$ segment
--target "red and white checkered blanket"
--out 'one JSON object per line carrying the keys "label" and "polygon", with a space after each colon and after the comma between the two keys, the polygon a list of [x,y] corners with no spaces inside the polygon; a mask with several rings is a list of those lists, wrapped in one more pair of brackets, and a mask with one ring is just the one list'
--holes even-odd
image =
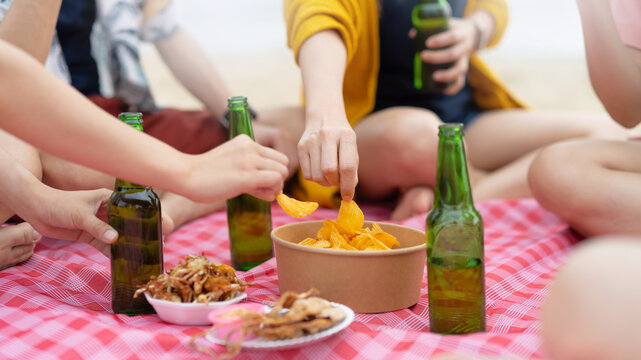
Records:
{"label": "red and white checkered blanket", "polygon": [[[420,302],[409,309],[381,314],[357,314],[356,319],[348,328],[322,342],[291,350],[272,352],[242,352],[238,358],[275,359],[328,359],[351,358],[425,359],[435,354],[452,353],[471,355],[503,355],[509,358],[540,358],[544,356],[540,337],[541,325],[538,314],[546,293],[546,287],[578,238],[558,217],[541,209],[535,201],[528,199],[515,201],[493,201],[477,204],[485,222],[487,311],[488,332],[458,336],[446,336],[430,333],[429,328],[425,277]],[[196,359],[207,358],[189,347],[190,336],[207,328],[178,326],[163,322],[155,315],[131,317],[111,313],[110,261],[89,245],[44,238],[39,243],[32,258],[19,266],[0,271],[0,358],[23,359]],[[228,233],[225,212],[219,212],[193,222],[181,228],[165,240],[165,267],[172,268],[184,255],[203,253],[212,260],[229,263]],[[278,298],[276,263],[273,259],[239,276],[257,284],[247,290],[250,301],[265,302]],[[367,220],[379,220],[389,216],[389,210],[375,206],[363,206]],[[274,227],[295,221],[275,205],[272,209]],[[320,209],[308,219],[336,218],[336,210]],[[404,225],[424,230],[424,215],[404,221]]]}

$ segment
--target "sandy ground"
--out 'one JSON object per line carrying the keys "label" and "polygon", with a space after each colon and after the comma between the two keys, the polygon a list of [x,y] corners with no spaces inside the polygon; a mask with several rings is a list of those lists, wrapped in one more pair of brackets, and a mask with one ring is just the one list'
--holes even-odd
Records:
{"label": "sandy ground", "polygon": [[[510,2],[511,12],[511,22],[500,45],[496,48],[484,51],[482,55],[491,67],[519,97],[536,109],[546,109],[602,112],[603,110],[590,85],[585,60],[579,20],[574,0],[514,0]],[[286,44],[281,2],[277,0],[181,0],[183,24],[196,38],[205,49],[227,82],[233,93],[246,95],[254,106],[287,105],[299,104],[301,84],[300,73]],[[143,63],[157,101],[161,105],[185,108],[200,108],[199,102],[186,92],[164,65],[152,46],[145,46],[143,50]],[[549,11],[555,9],[551,17]]]}

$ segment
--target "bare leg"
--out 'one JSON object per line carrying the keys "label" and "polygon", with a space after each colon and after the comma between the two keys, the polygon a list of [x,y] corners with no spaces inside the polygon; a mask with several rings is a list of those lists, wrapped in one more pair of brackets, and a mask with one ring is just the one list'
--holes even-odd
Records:
{"label": "bare leg", "polygon": [[583,235],[590,236],[606,234],[641,234],[641,222],[638,217],[641,212],[641,164],[638,160],[641,156],[641,141],[585,140],[557,144],[542,151],[533,163],[529,173],[529,182],[533,195],[543,207],[557,214]]}
{"label": "bare leg", "polygon": [[[401,195],[397,206],[392,215],[392,220],[400,220],[427,211],[432,205],[433,194],[432,189],[435,183],[438,146],[438,127],[441,123],[434,113],[423,109],[408,107],[394,107],[371,114],[355,125],[360,158],[358,194],[367,199],[380,199],[392,196],[399,191]],[[481,180],[483,173],[470,165],[469,172],[473,184]]]}
{"label": "bare leg", "polygon": [[469,152],[468,161],[478,168],[489,171],[498,169],[509,164],[523,156],[550,144],[569,139],[594,137],[623,139],[627,131],[605,115],[585,113],[557,112],[546,112],[519,110],[499,110],[486,112],[478,117],[465,131],[466,144]]}
{"label": "bare leg", "polygon": [[436,161],[438,145],[438,127],[441,123],[437,117],[431,112],[426,110],[408,107],[396,107],[380,111],[369,115],[356,124],[355,129],[359,151],[359,179],[358,190],[360,195],[368,198],[379,199],[391,196],[399,189],[408,189],[414,186],[423,185],[433,187],[436,173]]}
{"label": "bare leg", "polygon": [[[15,159],[19,163],[33,174],[40,180],[42,177],[42,169],[37,150],[30,145],[2,130],[0,130],[0,147]],[[4,223],[15,214],[13,211],[3,204],[0,203],[0,224]]]}
{"label": "bare leg", "polygon": [[209,203],[203,204],[194,202],[182,196],[175,194],[166,192],[159,195],[161,200],[163,214],[168,216],[171,218],[173,227],[172,229],[164,229],[163,232],[169,233],[181,226],[191,221],[220,210],[225,209],[225,202]]}
{"label": "bare leg", "polygon": [[[40,237],[27,222],[14,226],[0,227],[0,270],[17,264],[27,259],[33,254],[34,244]],[[40,179],[42,176],[42,170],[38,155],[38,151],[30,145],[15,137],[1,130],[0,131],[0,147],[11,155],[18,162]],[[0,224],[4,223],[15,214],[13,210],[0,202]]]}
{"label": "bare leg", "polygon": [[466,137],[469,151],[469,161],[475,166],[491,172],[474,190],[474,198],[478,201],[496,198],[519,198],[532,196],[526,180],[529,167],[539,150],[548,145],[564,140],[576,138],[615,138],[622,139],[629,132],[603,115],[555,112],[539,112],[519,110],[503,110],[490,112],[480,116],[470,127],[466,133]]}
{"label": "bare leg", "polygon": [[[475,200],[483,200],[495,198],[515,198],[531,196],[526,180],[528,168],[540,148],[561,140],[580,137],[623,137],[626,131],[602,115],[583,114],[531,112],[522,110],[503,110],[484,113],[467,129],[465,134],[469,168]],[[393,213],[393,219],[398,220],[414,215],[428,209],[431,204],[424,206],[425,198],[431,201],[436,169],[439,119],[432,113],[422,109],[406,107],[396,107],[377,112],[368,116],[356,125],[356,129],[360,157],[359,180],[359,193],[369,198],[378,199],[390,196],[400,189],[401,196],[398,207]]]}
{"label": "bare leg", "polygon": [[637,309],[641,299],[641,269],[638,265],[638,260],[641,256],[641,238],[627,238],[606,237],[594,239],[579,246],[559,273],[551,287],[543,309],[543,335],[546,351],[552,360],[590,359],[595,360],[607,360],[611,359],[630,360],[641,358],[641,343],[638,338],[641,333],[641,312]]}
{"label": "bare leg", "polygon": [[101,188],[113,189],[115,182],[114,177],[86,167],[82,166],[48,154],[44,152],[40,152],[40,157],[43,169],[43,182],[52,187],[63,190],[91,190]]}

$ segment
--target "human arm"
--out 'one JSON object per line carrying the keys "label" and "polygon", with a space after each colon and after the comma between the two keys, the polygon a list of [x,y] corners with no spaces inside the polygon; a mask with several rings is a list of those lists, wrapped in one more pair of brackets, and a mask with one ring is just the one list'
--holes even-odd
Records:
{"label": "human arm", "polygon": [[18,0],[13,3],[11,7],[0,24],[0,39],[8,42],[21,49],[36,58],[40,63],[44,64],[50,48],[62,0]]}
{"label": "human arm", "polygon": [[347,119],[342,94],[343,80],[347,58],[345,46],[338,33],[332,30],[325,30],[310,36],[302,45],[299,52],[298,59],[303,79],[306,102],[305,117],[305,129],[298,145],[299,159],[303,176],[322,185],[340,185],[341,197],[347,201],[352,200],[357,182],[358,156],[356,141],[356,136]]}
{"label": "human arm", "polygon": [[638,99],[641,95],[641,51],[624,45],[618,33],[609,2],[604,0],[577,0],[582,23],[586,54],[591,83],[597,95],[612,118],[623,126],[632,127],[641,122],[641,103]]}
{"label": "human arm", "polygon": [[464,85],[469,68],[469,60],[473,53],[486,47],[492,46],[499,42],[507,24],[508,14],[506,1],[494,1],[480,0],[475,2],[463,18],[451,18],[449,23],[450,28],[446,31],[428,38],[426,42],[427,47],[435,50],[424,50],[421,55],[423,61],[434,64],[453,63],[450,68],[436,71],[433,76],[435,81],[451,83],[444,93],[452,95],[461,90]]}
{"label": "human arm", "polygon": [[199,202],[216,202],[245,192],[271,201],[282,188],[283,181],[287,174],[287,160],[284,155],[259,145],[242,136],[202,155],[189,155],[178,152],[173,148],[116,120],[94,105],[75,90],[61,82],[25,54],[0,40],[0,79],[0,102],[0,127],[16,136],[49,153],[114,176],[179,194]]}
{"label": "human arm", "polygon": [[30,172],[13,159],[6,151],[0,149],[0,168],[4,174],[0,179],[0,202],[11,209],[18,215],[33,226],[40,234],[61,239],[84,242],[92,245],[109,257],[109,245],[117,239],[117,234],[114,229],[97,217],[101,211],[105,211],[104,207],[112,192],[105,189],[71,192],[54,189],[43,184]]}
{"label": "human arm", "polygon": [[204,104],[207,109],[217,118],[222,117],[227,108],[227,98],[231,95],[222,78],[203,50],[193,37],[183,28],[178,28],[172,35],[155,44],[156,48],[164,61],[177,79],[188,91]]}
{"label": "human arm", "polygon": [[[154,44],[161,56],[172,72],[183,86],[202,103],[212,115],[212,119],[218,120],[227,111],[227,102],[230,92],[221,76],[198,43],[186,30],[179,28],[167,38]],[[255,140],[260,144],[272,148],[285,154],[291,160],[296,159],[296,150],[287,137],[284,131],[275,126],[259,121],[254,121],[253,124]],[[291,161],[290,172],[295,171],[295,164]]]}

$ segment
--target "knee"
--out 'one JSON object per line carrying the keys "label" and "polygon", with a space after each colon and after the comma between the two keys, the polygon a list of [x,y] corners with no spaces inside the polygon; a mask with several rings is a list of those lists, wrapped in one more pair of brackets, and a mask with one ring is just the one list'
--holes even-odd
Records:
{"label": "knee", "polygon": [[551,287],[543,309],[543,336],[546,350],[553,359],[638,359],[641,355],[641,344],[636,337],[641,330],[641,316],[637,309],[641,299],[641,284],[638,280],[641,275],[641,269],[636,265],[641,254],[641,239],[637,238],[607,237],[609,238],[596,238],[579,246],[560,271]]}
{"label": "knee", "polygon": [[555,144],[545,148],[537,154],[528,171],[528,183],[533,197],[538,201],[540,205],[564,218],[573,214],[576,209],[573,203],[575,192],[585,167],[585,160],[581,160],[583,144],[578,142],[567,142]]}
{"label": "knee", "polygon": [[396,154],[396,161],[400,167],[410,173],[416,173],[419,167],[435,166],[436,162],[438,147],[438,127],[441,123],[437,116],[433,113],[425,110],[413,109],[405,112],[404,117],[399,117],[397,121],[392,122],[392,127],[384,138],[384,146],[391,148],[391,153]]}

